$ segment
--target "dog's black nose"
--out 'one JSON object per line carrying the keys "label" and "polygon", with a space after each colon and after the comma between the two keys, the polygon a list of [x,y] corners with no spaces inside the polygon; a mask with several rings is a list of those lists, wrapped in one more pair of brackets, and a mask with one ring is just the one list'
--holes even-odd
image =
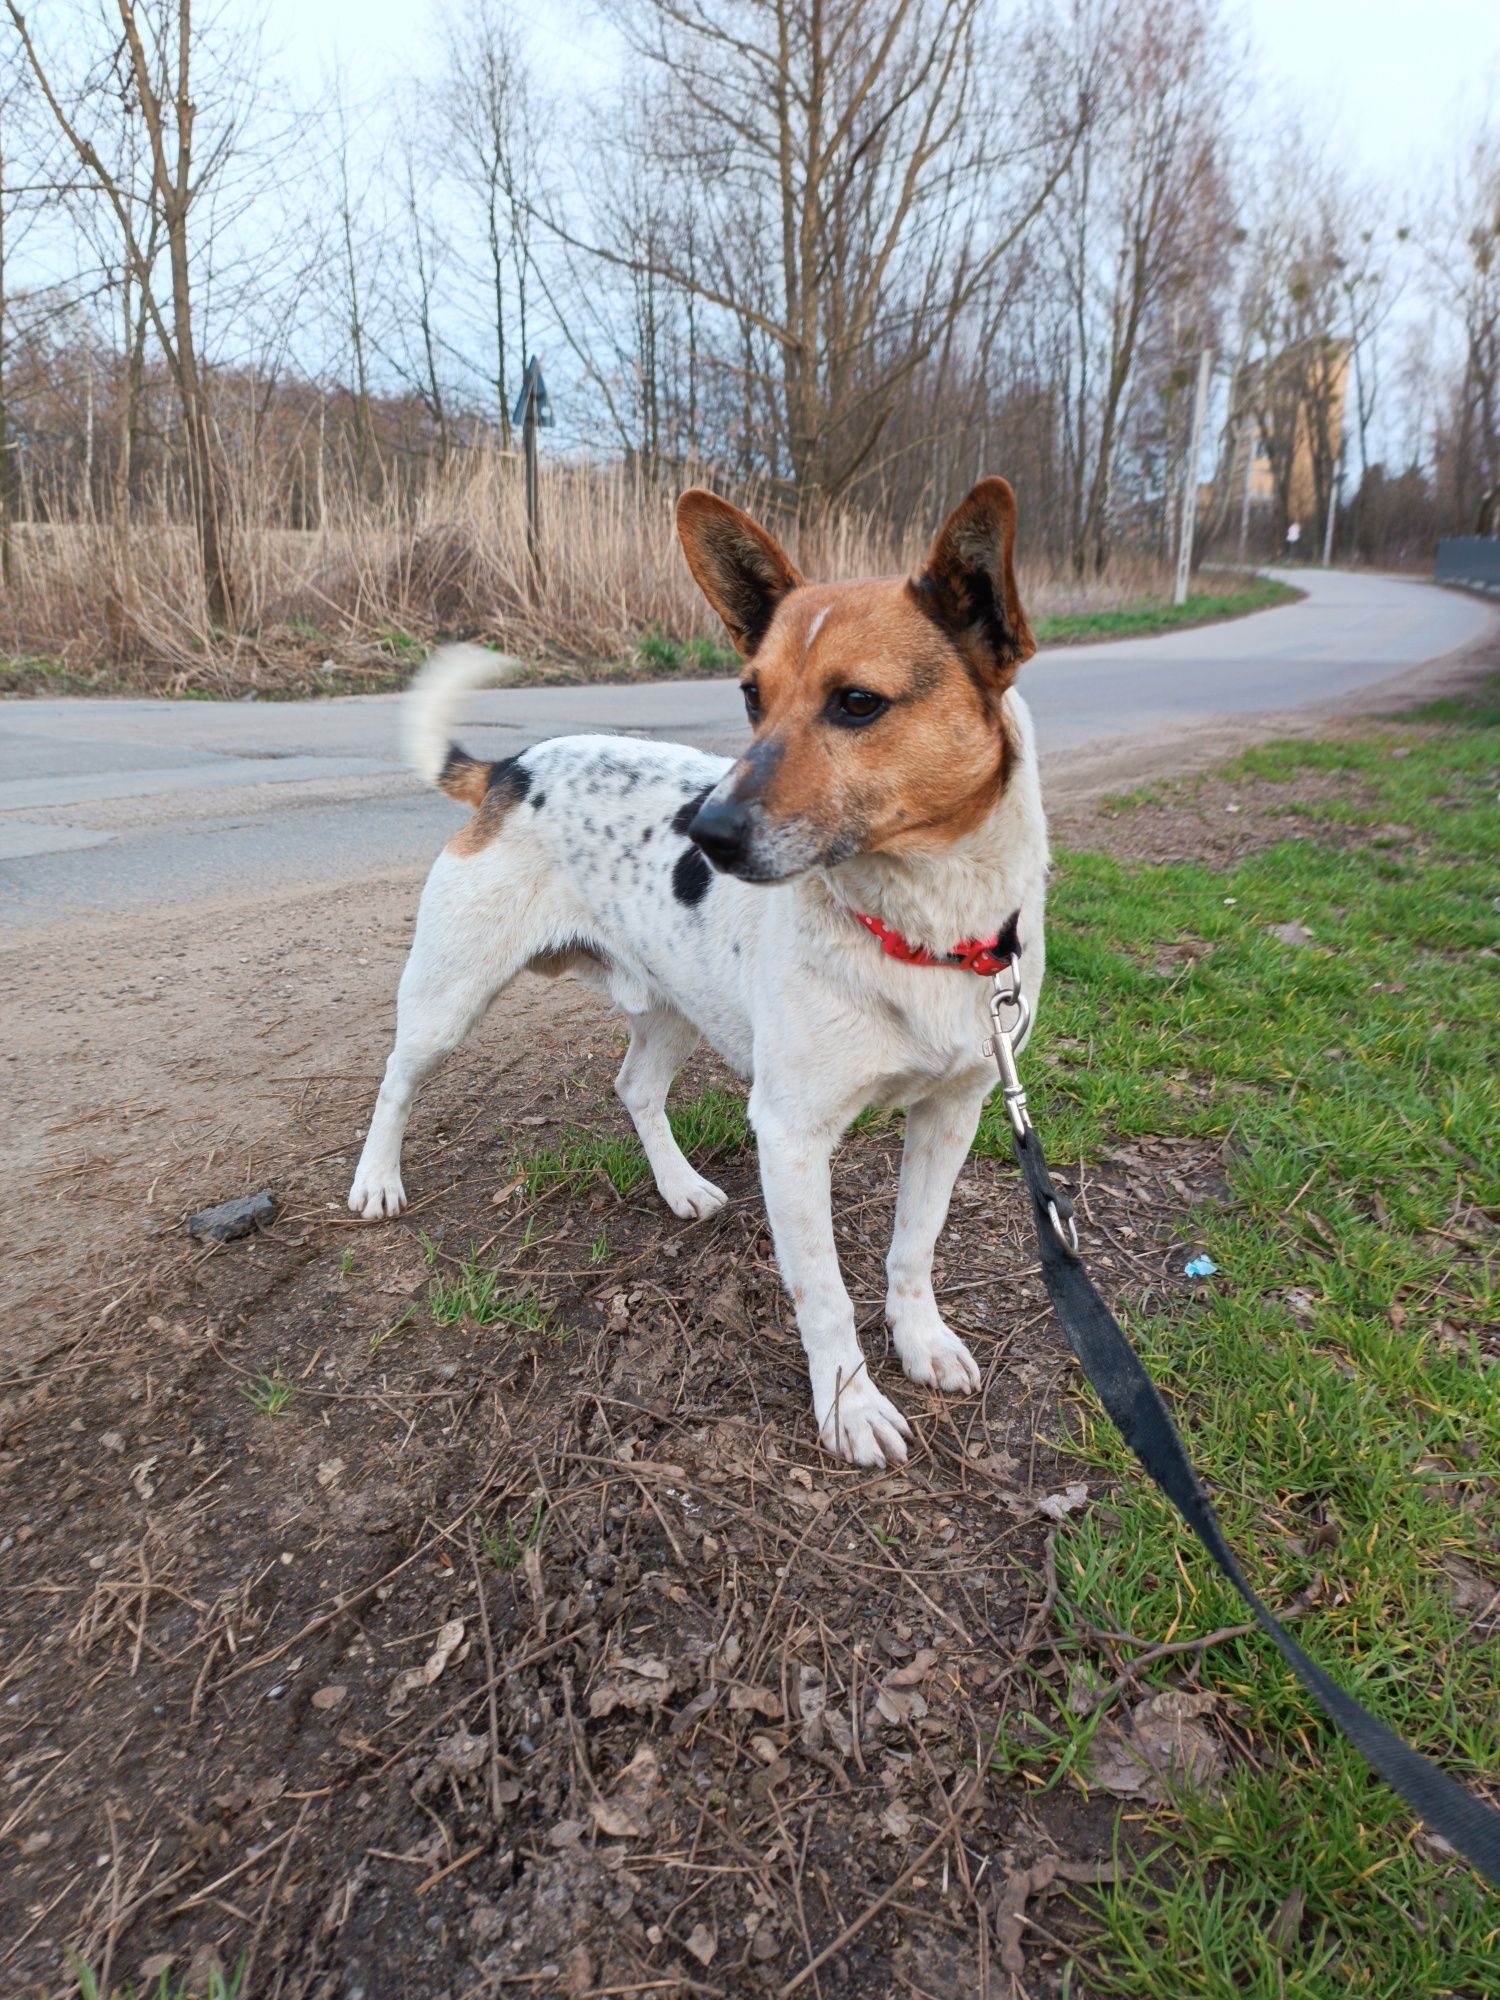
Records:
{"label": "dog's black nose", "polygon": [[746,807],[731,800],[721,801],[710,800],[697,813],[687,828],[689,838],[719,867],[729,869],[743,855],[749,832],[749,815]]}

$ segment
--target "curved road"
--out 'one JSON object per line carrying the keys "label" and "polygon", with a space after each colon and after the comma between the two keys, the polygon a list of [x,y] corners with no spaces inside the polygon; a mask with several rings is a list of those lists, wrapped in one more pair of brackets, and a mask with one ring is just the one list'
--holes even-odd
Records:
{"label": "curved road", "polygon": [[[58,924],[302,886],[323,888],[426,863],[456,823],[450,803],[422,789],[397,761],[396,696],[289,704],[99,700],[15,701],[0,707],[0,934],[14,944]],[[1308,593],[1304,602],[1233,622],[1127,643],[1047,650],[1025,669],[1021,684],[1037,719],[1044,763],[1090,748],[1128,760],[1131,745],[1160,744],[1210,721],[1326,703],[1437,660],[1482,638],[1495,616],[1484,603],[1415,581],[1312,571],[1288,577]],[[468,749],[495,757],[568,730],[609,728],[732,749],[745,737],[741,703],[732,681],[514,690],[471,698],[460,734]]]}

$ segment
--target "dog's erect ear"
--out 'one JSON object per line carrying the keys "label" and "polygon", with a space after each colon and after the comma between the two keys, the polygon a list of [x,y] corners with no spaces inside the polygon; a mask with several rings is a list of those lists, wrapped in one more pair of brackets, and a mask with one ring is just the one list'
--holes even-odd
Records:
{"label": "dog's erect ear", "polygon": [[677,527],[689,565],[696,582],[725,625],[736,648],[747,659],[754,655],[782,598],[804,581],[775,540],[742,510],[703,489],[689,489],[677,504]]}
{"label": "dog's erect ear", "polygon": [[924,611],[945,628],[974,663],[1006,687],[1019,666],[1036,652],[1035,641],[1020,602],[1012,563],[1018,510],[1013,492],[1006,480],[994,476],[981,481],[946,519],[931,548],[925,566],[909,587]]}

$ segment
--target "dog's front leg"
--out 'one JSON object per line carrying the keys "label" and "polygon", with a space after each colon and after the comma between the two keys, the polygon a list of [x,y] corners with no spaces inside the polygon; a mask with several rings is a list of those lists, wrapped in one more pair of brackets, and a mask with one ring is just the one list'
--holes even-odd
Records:
{"label": "dog's front leg", "polygon": [[810,1129],[805,1119],[769,1105],[758,1088],[750,1098],[750,1117],[756,1133],[762,1182],[779,1265],[792,1300],[810,1371],[816,1420],[824,1445],[860,1466],[904,1462],[910,1429],[902,1414],[873,1384],[856,1337],[853,1307],[839,1270],[832,1225],[830,1164],[835,1131]]}
{"label": "dog's front leg", "polygon": [[980,1371],[966,1345],[947,1328],[939,1313],[932,1286],[932,1264],[936,1241],[945,1221],[954,1184],[971,1147],[985,1093],[982,1089],[974,1093],[938,1095],[910,1106],[907,1116],[895,1229],[887,1259],[888,1286],[886,1315],[898,1356],[908,1377],[925,1386],[951,1392],[968,1392],[980,1388]]}

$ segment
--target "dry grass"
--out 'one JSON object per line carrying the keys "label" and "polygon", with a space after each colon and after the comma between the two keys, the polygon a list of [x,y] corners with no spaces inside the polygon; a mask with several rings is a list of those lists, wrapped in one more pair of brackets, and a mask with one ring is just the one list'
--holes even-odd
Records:
{"label": "dry grass", "polygon": [[[424,477],[415,489],[370,500],[349,481],[328,480],[318,528],[288,529],[281,491],[246,468],[230,474],[227,494],[239,619],[236,632],[216,631],[209,620],[191,529],[165,500],[144,502],[128,525],[102,520],[20,525],[15,533],[13,585],[0,602],[0,651],[17,662],[8,682],[25,691],[129,688],[219,694],[361,691],[402,681],[419,649],[441,634],[485,639],[537,662],[539,672],[617,661],[629,672],[643,634],[722,644],[723,634],[690,579],[677,542],[672,514],[679,483],[642,481],[623,467],[576,461],[542,467],[541,587],[531,581],[522,483],[515,458],[477,447]],[[845,577],[896,573],[919,562],[928,530],[903,537],[874,516],[847,510],[812,524],[782,518],[764,492],[733,494],[775,525],[808,575]],[[1165,574],[1154,559],[1126,557],[1104,582],[1081,584],[1034,565],[1023,568],[1023,590],[1034,613],[1095,612],[1163,589]]]}

